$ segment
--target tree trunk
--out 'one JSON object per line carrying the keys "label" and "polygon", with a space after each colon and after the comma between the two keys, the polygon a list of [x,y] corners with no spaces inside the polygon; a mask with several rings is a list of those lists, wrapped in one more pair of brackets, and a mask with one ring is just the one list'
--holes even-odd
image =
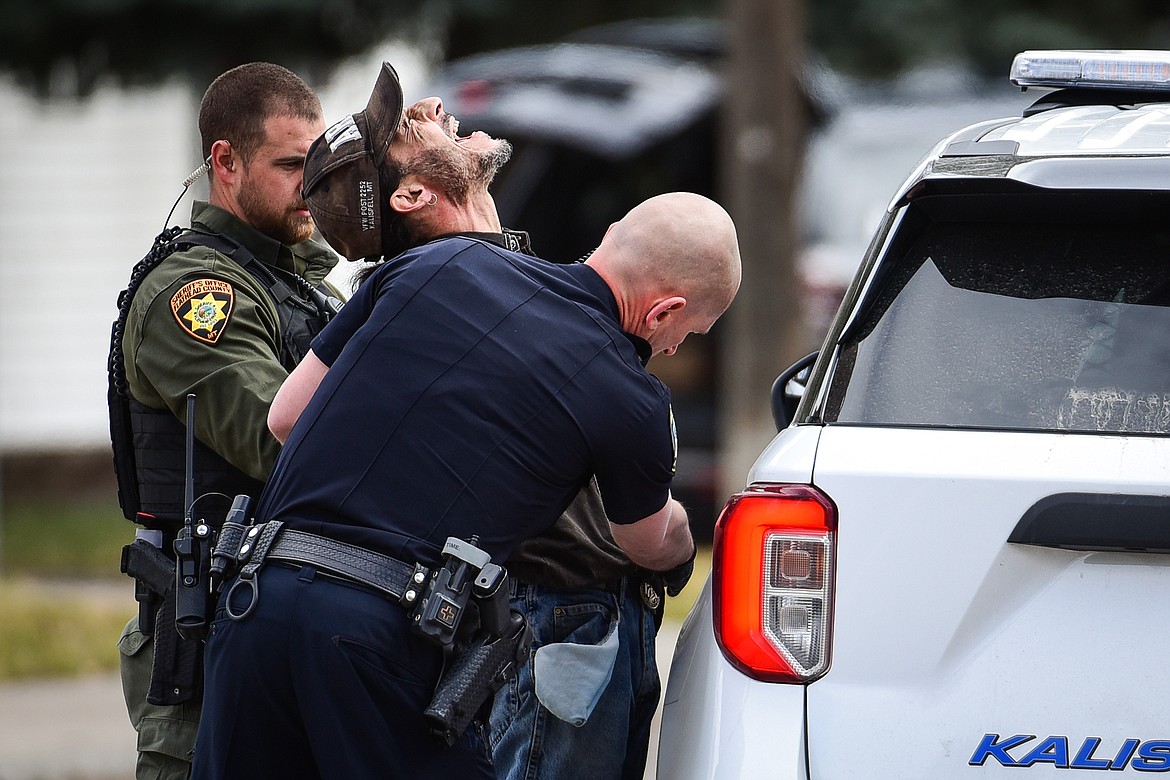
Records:
{"label": "tree trunk", "polygon": [[802,0],[727,0],[728,44],[725,79],[727,85],[720,170],[723,201],[736,223],[743,264],[743,281],[738,296],[721,323],[721,343],[719,393],[721,482],[726,495],[742,488],[754,458],[775,433],[769,398],[771,384],[778,373],[800,356],[805,341],[796,258],[800,237],[795,200],[797,181],[804,153],[809,112],[800,81],[804,60],[804,17]]}

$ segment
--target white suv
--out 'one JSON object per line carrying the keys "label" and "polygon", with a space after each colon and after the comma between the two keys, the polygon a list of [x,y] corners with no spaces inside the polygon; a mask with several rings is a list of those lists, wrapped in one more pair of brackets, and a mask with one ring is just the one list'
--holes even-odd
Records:
{"label": "white suv", "polygon": [[747,489],[729,499],[716,528],[712,575],[680,634],[665,695],[658,761],[658,778],[775,778],[783,780],[938,779],[1009,775],[1054,777],[1170,771],[1170,636],[1163,618],[1170,608],[1170,52],[1024,52],[1012,64],[1012,81],[1024,88],[1055,87],[1019,117],[981,122],[949,136],[928,155],[895,196],[819,353],[782,374],[773,391],[779,433],[749,473]]}

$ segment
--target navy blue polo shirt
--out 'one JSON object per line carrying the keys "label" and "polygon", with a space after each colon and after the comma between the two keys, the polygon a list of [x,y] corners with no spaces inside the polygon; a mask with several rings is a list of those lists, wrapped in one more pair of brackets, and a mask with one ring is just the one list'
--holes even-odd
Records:
{"label": "navy blue polo shirt", "polygon": [[660,511],[669,497],[675,455],[668,389],[644,369],[633,337],[621,330],[615,299],[604,281],[587,264],[557,265],[462,236],[438,240],[405,253],[375,272],[313,343],[314,354],[331,367],[285,444],[259,507],[258,519],[282,519],[288,526],[364,546],[409,561],[434,564],[447,537],[479,536],[481,546],[501,562],[519,542],[548,528],[595,473],[609,519],[623,525]]}

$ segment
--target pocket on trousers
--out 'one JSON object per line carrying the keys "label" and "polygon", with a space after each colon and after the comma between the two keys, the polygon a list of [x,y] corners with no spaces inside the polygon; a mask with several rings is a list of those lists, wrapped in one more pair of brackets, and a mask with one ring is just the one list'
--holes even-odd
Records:
{"label": "pocket on trousers", "polygon": [[615,616],[615,608],[611,605],[596,602],[590,603],[557,606],[553,612],[553,636],[550,643],[567,643],[593,645],[600,644],[608,634]]}
{"label": "pocket on trousers", "polygon": [[147,717],[140,722],[138,733],[138,752],[143,753],[157,753],[175,759],[188,762],[192,760],[199,722],[165,717]]}
{"label": "pocket on trousers", "polygon": [[130,620],[125,627],[118,641],[118,649],[123,656],[132,657],[138,654],[150,641],[151,637],[140,631],[137,617]]}
{"label": "pocket on trousers", "polygon": [[610,609],[600,603],[556,607],[553,614],[554,633],[559,641],[548,643],[537,649],[532,660],[535,694],[545,708],[559,719],[578,727],[585,724],[609,683],[618,651],[619,641],[617,632],[618,622]]}
{"label": "pocket on trousers", "polygon": [[358,640],[338,635],[333,637],[333,643],[355,665],[355,669],[365,670],[365,673],[358,671],[362,676],[371,672],[390,681],[428,689],[434,686],[441,663],[436,650],[432,655],[436,656],[434,662],[415,656],[418,665],[417,669],[408,666],[399,659],[383,653]]}

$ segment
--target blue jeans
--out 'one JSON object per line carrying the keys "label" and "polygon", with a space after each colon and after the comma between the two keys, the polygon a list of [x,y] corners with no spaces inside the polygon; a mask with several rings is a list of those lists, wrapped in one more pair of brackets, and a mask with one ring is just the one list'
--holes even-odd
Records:
{"label": "blue jeans", "polygon": [[643,604],[635,586],[622,587],[617,593],[590,589],[567,591],[516,583],[511,607],[525,614],[534,632],[532,652],[546,643],[565,642],[597,644],[606,636],[612,621],[620,613],[618,653],[609,682],[586,723],[578,728],[554,716],[535,698],[532,659],[494,698],[489,735],[498,780],[643,780],[652,720],[659,701],[660,686],[655,657],[656,625],[653,612]]}

